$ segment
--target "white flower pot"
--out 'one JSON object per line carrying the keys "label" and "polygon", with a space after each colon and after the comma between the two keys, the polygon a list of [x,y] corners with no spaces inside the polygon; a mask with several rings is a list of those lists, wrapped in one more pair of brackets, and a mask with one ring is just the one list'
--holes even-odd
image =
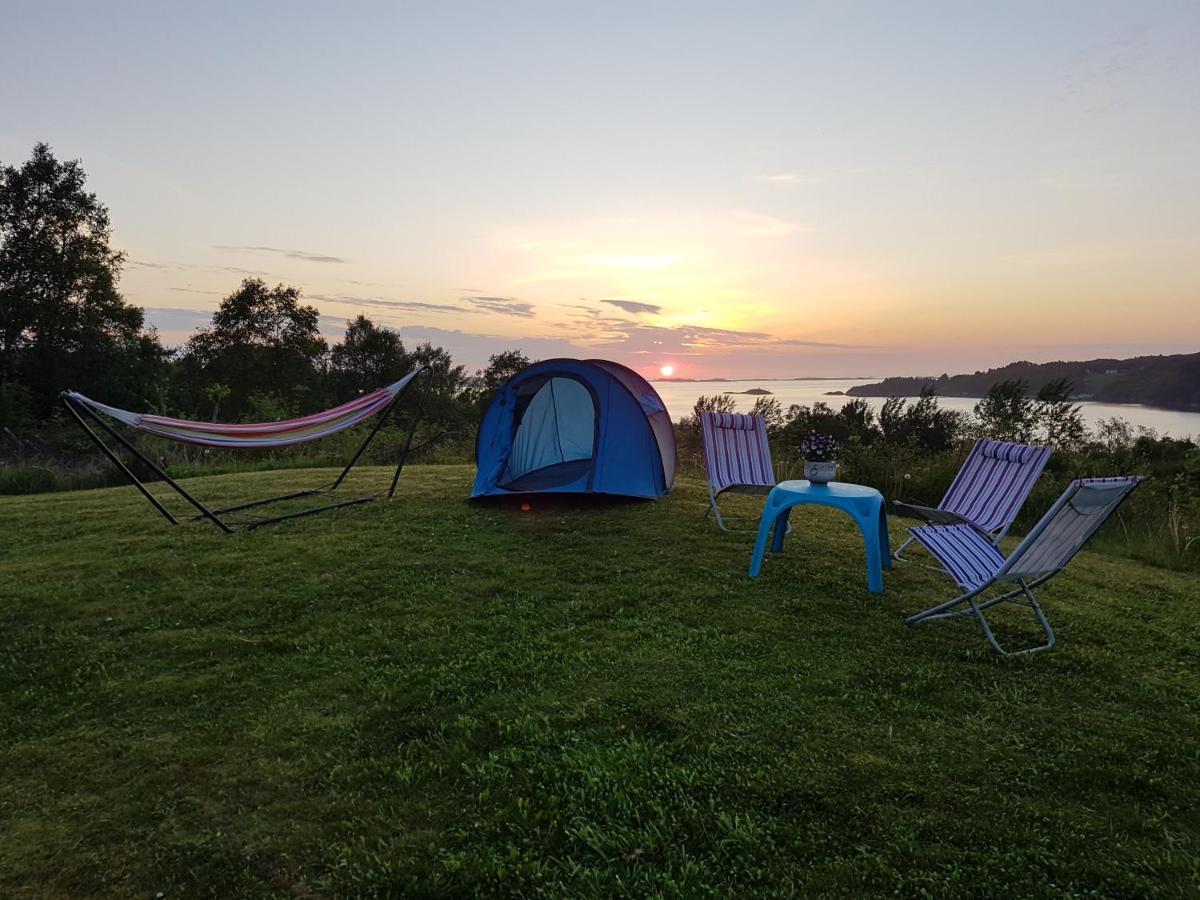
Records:
{"label": "white flower pot", "polygon": [[825,484],[835,479],[837,472],[837,461],[805,461],[804,466],[805,479],[814,484]]}

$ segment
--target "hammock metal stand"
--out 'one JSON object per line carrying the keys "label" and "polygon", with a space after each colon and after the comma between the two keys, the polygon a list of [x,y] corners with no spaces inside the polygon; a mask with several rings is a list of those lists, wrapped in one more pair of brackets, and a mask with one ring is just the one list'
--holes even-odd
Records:
{"label": "hammock metal stand", "polygon": [[[265,525],[308,516],[334,509],[364,504],[378,499],[393,498],[404,466],[410,453],[415,432],[423,410],[425,396],[422,392],[406,435],[405,442],[388,487],[374,494],[347,499],[315,507],[274,516],[257,517],[252,522],[228,522],[221,517],[280,502],[313,496],[333,495],[377,436],[405,391],[401,389],[378,414],[377,421],[334,481],[324,486],[256,500],[212,510],[189,492],[90,407],[75,400],[66,390],[58,397],[90,439],[144,496],[171,524],[206,519],[226,533],[252,530]],[[89,424],[88,419],[142,463],[197,511],[195,515],[179,517],[172,513],[161,501]]]}

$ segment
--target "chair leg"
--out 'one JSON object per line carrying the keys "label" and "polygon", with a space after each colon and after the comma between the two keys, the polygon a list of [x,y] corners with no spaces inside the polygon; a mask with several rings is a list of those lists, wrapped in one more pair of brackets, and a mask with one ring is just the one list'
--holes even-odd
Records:
{"label": "chair leg", "polygon": [[909,561],[903,554],[910,544],[915,543],[915,538],[909,537],[896,549],[892,555],[894,560],[901,563],[908,563]]}
{"label": "chair leg", "polygon": [[[995,651],[1003,655],[1018,655],[1035,653],[1051,649],[1055,642],[1055,635],[1042,609],[1031,591],[1025,584],[1021,582],[1021,588],[984,604],[971,603],[976,617],[988,641]],[[1033,610],[1046,638],[1045,643],[1016,651],[1005,650],[997,641],[983,613],[983,609],[1001,602],[1013,602],[1012,598],[1020,594],[1024,595],[1025,601]]]}
{"label": "chair leg", "polygon": [[978,594],[978,590],[959,596],[930,608],[911,615],[904,620],[906,625],[916,625],[929,620],[945,618],[959,618],[966,610],[954,610],[955,607],[965,604]]}
{"label": "chair leg", "polygon": [[[979,603],[975,600],[989,585],[908,617],[905,621],[910,626],[937,619],[961,618],[967,615],[973,615],[991,647],[999,654],[1013,656],[1044,651],[1052,648],[1055,643],[1055,635],[1042,609],[1028,586],[1022,582],[1018,588]],[[1023,596],[1025,604],[1031,607],[1046,637],[1046,643],[1016,651],[1007,650],[998,642],[984,613],[987,609],[1006,602],[1021,602],[1014,599]],[[970,609],[953,609],[966,604]]]}
{"label": "chair leg", "polygon": [[[726,533],[753,533],[754,529],[740,528],[732,528],[726,524],[725,520],[722,516],[719,506],[718,496],[712,489],[710,484],[709,489],[710,508],[706,511],[705,518],[713,516],[719,528]],[[792,529],[789,522],[786,528],[786,533],[790,534]],[[735,520],[740,520],[741,516],[734,516]]]}
{"label": "chair leg", "polygon": [[720,511],[717,496],[709,486],[710,508],[706,515],[706,519],[709,514],[714,515],[717,524],[721,531],[729,532],[730,530],[725,524]]}

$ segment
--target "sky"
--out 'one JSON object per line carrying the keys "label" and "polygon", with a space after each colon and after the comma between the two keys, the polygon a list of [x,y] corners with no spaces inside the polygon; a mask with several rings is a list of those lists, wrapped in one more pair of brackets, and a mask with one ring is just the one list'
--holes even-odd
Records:
{"label": "sky", "polygon": [[332,339],[359,312],[400,332],[408,344],[431,340],[473,369],[501,350],[520,347],[529,357],[610,357],[652,376],[671,366],[676,377],[863,376],[971,371],[1006,362],[1200,351],[1200,2],[1189,2],[633,3],[29,3],[0,0],[0,162],[18,164],[43,140],[63,159],[80,159],[113,220],[114,244],[129,254],[120,288],[170,344],[182,342],[246,276],[300,287]]}

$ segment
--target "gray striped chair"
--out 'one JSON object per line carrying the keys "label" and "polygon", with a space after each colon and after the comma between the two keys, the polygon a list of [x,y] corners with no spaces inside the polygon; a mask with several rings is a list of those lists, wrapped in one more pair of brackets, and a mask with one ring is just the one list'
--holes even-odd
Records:
{"label": "gray striped chair", "polygon": [[[912,625],[937,619],[974,616],[991,646],[999,653],[1007,653],[997,641],[983,611],[1007,601],[1030,606],[1045,633],[1046,643],[1016,652],[1025,653],[1051,649],[1055,641],[1054,633],[1032,591],[1061,571],[1124,500],[1144,480],[1139,476],[1084,479],[1073,482],[1007,559],[991,540],[969,525],[931,525],[909,528],[910,535],[930,552],[965,592],[958,597],[906,618],[906,623]],[[981,598],[1000,585],[1015,586],[1005,593],[986,599]]]}

